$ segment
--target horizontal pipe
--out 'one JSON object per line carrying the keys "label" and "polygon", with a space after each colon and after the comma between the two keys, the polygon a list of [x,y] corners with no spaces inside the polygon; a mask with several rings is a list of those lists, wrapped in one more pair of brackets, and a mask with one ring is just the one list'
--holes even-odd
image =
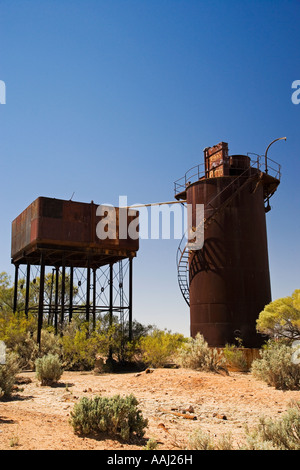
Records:
{"label": "horizontal pipe", "polygon": [[118,207],[121,209],[133,209],[141,207],[145,207],[161,205],[177,204],[178,203],[182,204],[186,203],[186,200],[182,200],[182,201],[161,202],[157,203],[152,203],[137,205],[128,206],[124,206]]}

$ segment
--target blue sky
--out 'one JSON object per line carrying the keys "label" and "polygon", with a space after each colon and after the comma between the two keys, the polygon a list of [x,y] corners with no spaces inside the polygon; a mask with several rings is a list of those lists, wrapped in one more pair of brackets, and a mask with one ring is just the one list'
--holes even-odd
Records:
{"label": "blue sky", "polygon": [[[300,79],[299,53],[300,35],[299,25],[300,1],[167,0],[0,0],[0,79],[6,83],[6,105],[0,105],[0,161],[1,175],[0,196],[1,229],[0,271],[13,272],[10,260],[11,221],[39,195],[67,199],[75,192],[73,199],[77,201],[118,204],[120,195],[127,195],[129,204],[168,201],[173,200],[173,182],[192,166],[203,161],[203,148],[223,141],[228,142],[230,154],[252,152],[262,154],[273,139],[286,136],[288,142],[278,142],[271,147],[269,157],[282,164],[282,182],[271,202],[272,210],[267,216],[270,268],[273,298],[289,295],[300,286],[299,219],[300,131],[300,106],[292,103],[292,82]],[[178,240],[142,240],[138,257],[134,264],[134,315],[137,320],[189,334],[189,311],[178,289],[175,263]]]}

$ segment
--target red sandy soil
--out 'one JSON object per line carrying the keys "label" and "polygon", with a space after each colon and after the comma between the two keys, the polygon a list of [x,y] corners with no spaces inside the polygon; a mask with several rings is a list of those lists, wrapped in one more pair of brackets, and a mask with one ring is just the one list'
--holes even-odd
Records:
{"label": "red sandy soil", "polygon": [[[0,450],[134,450],[141,449],[149,438],[154,438],[159,443],[158,450],[177,450],[186,448],[189,434],[198,429],[208,432],[218,439],[221,435],[231,432],[237,449],[242,447],[245,440],[244,426],[254,427],[263,415],[275,419],[285,412],[291,402],[300,400],[300,391],[279,391],[254,378],[250,373],[230,372],[229,376],[184,369],[156,369],[151,373],[137,373],[101,374],[97,375],[92,372],[65,372],[56,386],[41,386],[37,380],[34,372],[21,372],[18,388],[9,401],[0,401]],[[81,397],[110,396],[117,394],[123,396],[133,393],[138,400],[143,415],[149,422],[143,442],[137,441],[128,444],[108,436],[97,437],[93,436],[83,437],[75,435],[69,420],[74,405]]]}

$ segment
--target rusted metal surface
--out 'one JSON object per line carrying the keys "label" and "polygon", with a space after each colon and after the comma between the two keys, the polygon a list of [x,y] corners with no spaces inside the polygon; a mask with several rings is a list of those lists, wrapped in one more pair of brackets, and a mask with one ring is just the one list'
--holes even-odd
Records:
{"label": "rusted metal surface", "polygon": [[116,208],[116,239],[99,239],[96,233],[96,226],[104,216],[100,217],[96,213],[98,205],[91,203],[83,203],[43,197],[39,197],[18,216],[12,223],[12,238],[11,255],[13,264],[24,264],[28,262],[32,264],[39,264],[41,252],[45,254],[45,265],[61,265],[62,255],[66,266],[86,267],[88,258],[91,262],[91,267],[105,264],[129,257],[134,257],[139,248],[139,239],[120,238],[119,229],[120,211],[125,211],[127,216],[127,226],[138,217],[138,211],[135,216],[129,215],[128,210]]}
{"label": "rusted metal surface", "polygon": [[267,196],[275,191],[280,182],[281,174],[281,165],[267,157],[268,167],[268,174],[264,173],[265,165],[265,155],[249,154],[250,155],[255,155],[256,159],[252,159],[247,155],[236,155],[228,156],[228,144],[221,141],[221,143],[211,148],[204,149],[204,162],[194,166],[187,171],[184,176],[174,182],[175,199],[179,200],[186,200],[186,190],[189,185],[201,179],[209,177],[232,176],[240,174],[240,171],[250,166],[252,172],[260,173],[264,179],[264,187]]}
{"label": "rusted metal surface", "polygon": [[[219,346],[234,342],[235,337],[241,337],[245,346],[256,347],[260,341],[256,334],[255,326],[258,315],[265,305],[271,301],[271,296],[263,190],[261,185],[254,194],[247,188],[240,193],[232,203],[216,216],[216,221],[207,227],[203,249],[190,256],[190,299],[191,331],[192,337],[200,330],[210,345]],[[207,205],[208,201],[220,194],[216,201],[216,206],[222,203],[227,196],[223,191],[228,184],[227,177],[206,180],[193,184],[187,191],[187,201],[193,203],[202,203],[206,205],[205,217],[209,217],[211,210]]]}
{"label": "rusted metal surface", "polygon": [[192,183],[187,184],[184,193],[188,204],[192,204],[193,220],[191,224],[195,224],[196,214],[196,204],[204,204],[204,216],[207,221],[204,232],[204,244],[203,249],[189,252],[189,294],[191,337],[201,332],[210,346],[223,347],[228,343],[234,343],[237,337],[241,339],[245,347],[252,348],[261,346],[262,338],[256,333],[256,321],[260,312],[271,300],[271,295],[266,226],[265,203],[277,188],[279,180],[260,171],[259,166],[251,165],[249,157],[244,155],[227,156],[227,144],[221,143],[212,148],[204,150],[205,168],[205,175]]}
{"label": "rusted metal surface", "polygon": [[222,142],[210,148],[205,148],[204,151],[205,171],[205,175],[207,178],[225,176],[229,175],[229,168],[228,147],[228,143]]}

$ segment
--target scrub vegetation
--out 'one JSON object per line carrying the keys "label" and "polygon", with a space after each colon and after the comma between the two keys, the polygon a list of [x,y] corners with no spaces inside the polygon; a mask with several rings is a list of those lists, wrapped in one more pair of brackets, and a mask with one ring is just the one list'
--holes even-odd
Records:
{"label": "scrub vegetation", "polygon": [[[110,319],[107,315],[99,316],[94,325],[87,323],[83,315],[75,312],[71,323],[67,323],[56,335],[50,318],[43,326],[41,338],[41,344],[37,346],[37,319],[34,313],[25,316],[21,298],[18,312],[12,313],[13,291],[7,274],[3,272],[0,276],[0,340],[6,345],[6,361],[0,365],[0,400],[6,400],[13,396],[19,373],[25,370],[34,371],[38,382],[45,387],[53,387],[60,381],[65,371],[93,372],[99,374],[133,371],[139,374],[149,368],[178,368],[202,372],[229,375],[230,367],[247,374],[277,389],[295,391],[300,390],[300,290],[296,290],[290,297],[271,302],[261,313],[257,321],[257,331],[266,335],[266,341],[260,351],[260,357],[253,361],[250,370],[243,354],[243,346],[227,345],[222,349],[211,348],[199,332],[195,338],[187,338],[180,334],[160,329],[153,325],[144,325],[133,321],[133,339],[129,341],[129,327],[127,323],[120,325],[117,318]],[[135,438],[143,438],[149,421],[144,418],[137,399],[133,394],[106,397],[100,394],[91,398],[83,397],[76,403],[70,414],[70,422],[76,434],[105,434],[129,441]],[[257,426],[246,431],[247,447],[253,449],[276,449],[299,450],[299,439],[300,405],[296,401],[279,420],[261,417]],[[190,434],[186,442],[186,448],[201,450],[231,450],[235,445],[229,433],[216,438],[200,429]],[[156,439],[143,444],[145,449],[160,448]]]}

